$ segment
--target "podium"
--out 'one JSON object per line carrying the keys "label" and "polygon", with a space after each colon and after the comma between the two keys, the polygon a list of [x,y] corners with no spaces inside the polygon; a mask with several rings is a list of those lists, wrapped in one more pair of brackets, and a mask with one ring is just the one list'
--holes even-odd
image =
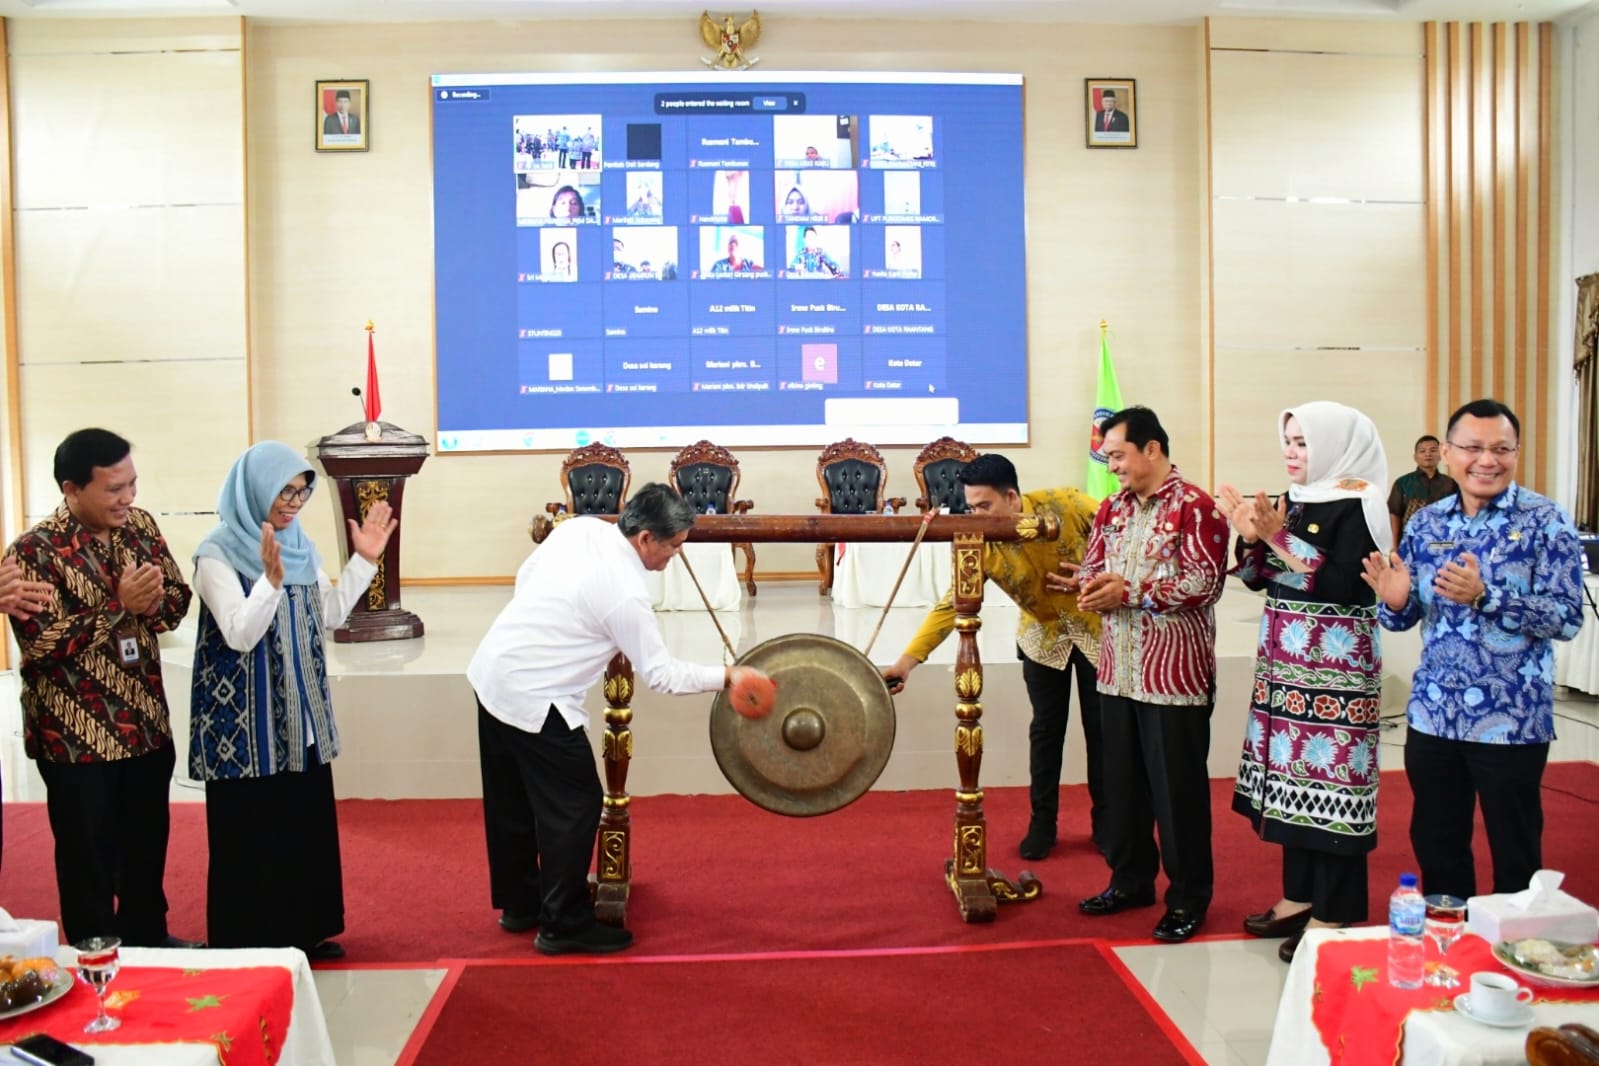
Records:
{"label": "podium", "polygon": [[[381,500],[388,502],[396,519],[400,519],[405,480],[420,469],[428,454],[425,438],[382,421],[374,423],[357,422],[317,441],[315,454],[326,474],[337,487],[344,559],[352,553],[347,519],[361,524],[371,506]],[[348,643],[409,639],[424,635],[423,621],[400,605],[400,547],[404,529],[403,519],[389,540],[365,596],[358,600],[346,623],[334,631],[335,642]]]}

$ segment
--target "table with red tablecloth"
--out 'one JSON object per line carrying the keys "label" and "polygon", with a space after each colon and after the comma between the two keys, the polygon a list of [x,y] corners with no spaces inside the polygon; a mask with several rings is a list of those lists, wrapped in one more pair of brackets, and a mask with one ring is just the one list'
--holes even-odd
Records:
{"label": "table with red tablecloth", "polygon": [[[94,992],[80,980],[63,996],[43,1008],[0,1020],[0,1047],[40,1031],[83,1049],[108,1066],[326,1066],[334,1061],[325,1021],[305,954],[293,949],[208,950],[163,950],[128,948],[121,953],[121,969],[107,990],[107,1012],[123,1022],[116,1031],[87,1035],[82,1028],[97,1014]],[[58,960],[69,967],[75,953],[64,947]]]}
{"label": "table with red tablecloth", "polygon": [[[1281,995],[1267,1066],[1370,1066],[1403,1062],[1407,1066],[1524,1066],[1526,1033],[1533,1027],[1574,1021],[1599,1027],[1599,990],[1534,987],[1533,1021],[1516,1028],[1489,1027],[1455,1011],[1453,997],[1468,990],[1471,973],[1488,970],[1507,974],[1526,985],[1527,981],[1495,960],[1487,943],[1477,936],[1464,936],[1450,952],[1447,963],[1459,973],[1459,987],[1406,990],[1392,987],[1387,977],[1387,927],[1340,930],[1308,930],[1299,947]],[[1438,965],[1437,951],[1429,941],[1426,967],[1430,971]]]}

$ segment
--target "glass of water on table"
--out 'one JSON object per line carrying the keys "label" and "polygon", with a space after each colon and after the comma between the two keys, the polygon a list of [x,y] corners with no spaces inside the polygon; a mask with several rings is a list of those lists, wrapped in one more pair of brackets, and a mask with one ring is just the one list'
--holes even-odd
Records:
{"label": "glass of water on table", "polygon": [[94,937],[74,944],[78,954],[76,965],[79,976],[95,991],[98,1002],[98,1016],[84,1027],[84,1031],[90,1033],[108,1032],[120,1027],[120,1019],[107,1015],[105,1007],[106,988],[120,969],[119,952],[121,941],[115,937]]}
{"label": "glass of water on table", "polygon": [[1466,900],[1445,894],[1434,894],[1425,897],[1425,934],[1437,947],[1441,957],[1439,963],[1427,973],[1424,982],[1429,986],[1450,988],[1460,986],[1459,973],[1443,961],[1452,946],[1458,941],[1465,931]]}

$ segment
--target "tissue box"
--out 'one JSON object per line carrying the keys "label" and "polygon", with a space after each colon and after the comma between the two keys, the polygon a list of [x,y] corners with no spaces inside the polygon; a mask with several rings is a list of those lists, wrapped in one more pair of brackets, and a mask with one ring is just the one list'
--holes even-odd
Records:
{"label": "tissue box", "polygon": [[1542,894],[1526,907],[1517,906],[1513,901],[1518,894],[1504,893],[1471,897],[1468,901],[1467,931],[1480,936],[1491,944],[1506,940],[1537,938],[1568,943],[1593,943],[1599,940],[1599,911],[1563,891],[1556,889]]}
{"label": "tissue box", "polygon": [[59,944],[58,925],[52,921],[25,919],[15,919],[17,930],[0,931],[0,956],[13,955],[18,958],[55,957]]}

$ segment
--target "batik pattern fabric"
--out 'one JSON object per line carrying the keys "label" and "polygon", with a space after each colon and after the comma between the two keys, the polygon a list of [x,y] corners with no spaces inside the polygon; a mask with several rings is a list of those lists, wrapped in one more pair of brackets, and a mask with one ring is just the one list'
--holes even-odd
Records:
{"label": "batik pattern fabric", "polygon": [[[18,559],[26,579],[51,583],[55,591],[52,603],[29,619],[10,622],[21,651],[21,698],[26,756],[54,763],[88,763],[140,757],[171,744],[169,709],[162,678],[158,634],[176,629],[187,611],[192,594],[153,518],[143,510],[131,507],[125,525],[111,530],[105,543],[81,524],[63,501],[54,513],[21,536],[7,551]],[[124,607],[115,590],[121,575],[149,562],[161,567],[163,596],[151,614],[134,615]],[[126,638],[136,642],[137,660],[125,662],[120,650]]]}
{"label": "batik pattern fabric", "polygon": [[[209,608],[202,599],[196,640],[191,710],[190,777],[202,781],[263,777],[286,771],[306,771],[312,758],[326,764],[339,754],[340,743],[332,712],[325,658],[322,597],[318,584],[285,584],[277,613],[265,636],[246,652],[229,648]],[[240,579],[248,591],[249,580],[241,574]]]}
{"label": "batik pattern fabric", "polygon": [[[1443,739],[1495,744],[1541,744],[1553,740],[1554,640],[1572,640],[1583,625],[1584,603],[1581,544],[1570,516],[1552,500],[1515,483],[1472,515],[1466,515],[1458,494],[1418,511],[1402,537],[1398,552],[1411,574],[1411,596],[1398,612],[1381,605],[1378,618],[1385,629],[1402,630],[1422,625],[1422,651],[1407,710],[1409,729]],[[1476,557],[1486,591],[1478,604],[1458,604],[1434,592],[1438,570],[1469,552]]]}
{"label": "batik pattern fabric", "polygon": [[1265,543],[1239,544],[1233,574],[1251,588],[1267,592],[1260,626],[1251,702],[1233,801],[1234,809],[1249,818],[1263,840],[1338,854],[1370,851],[1375,845],[1381,691],[1381,665],[1374,596],[1359,578],[1364,557],[1376,548],[1357,499],[1293,506],[1284,527],[1270,541],[1307,569],[1298,573]]}
{"label": "batik pattern fabric", "polygon": [[1146,501],[1127,488],[1104,500],[1098,510],[1079,576],[1084,585],[1105,571],[1120,574],[1126,582],[1123,606],[1103,614],[1098,689],[1102,693],[1144,703],[1191,706],[1209,704],[1215,696],[1215,605],[1225,582],[1228,524],[1207,492],[1184,479],[1175,466]]}

